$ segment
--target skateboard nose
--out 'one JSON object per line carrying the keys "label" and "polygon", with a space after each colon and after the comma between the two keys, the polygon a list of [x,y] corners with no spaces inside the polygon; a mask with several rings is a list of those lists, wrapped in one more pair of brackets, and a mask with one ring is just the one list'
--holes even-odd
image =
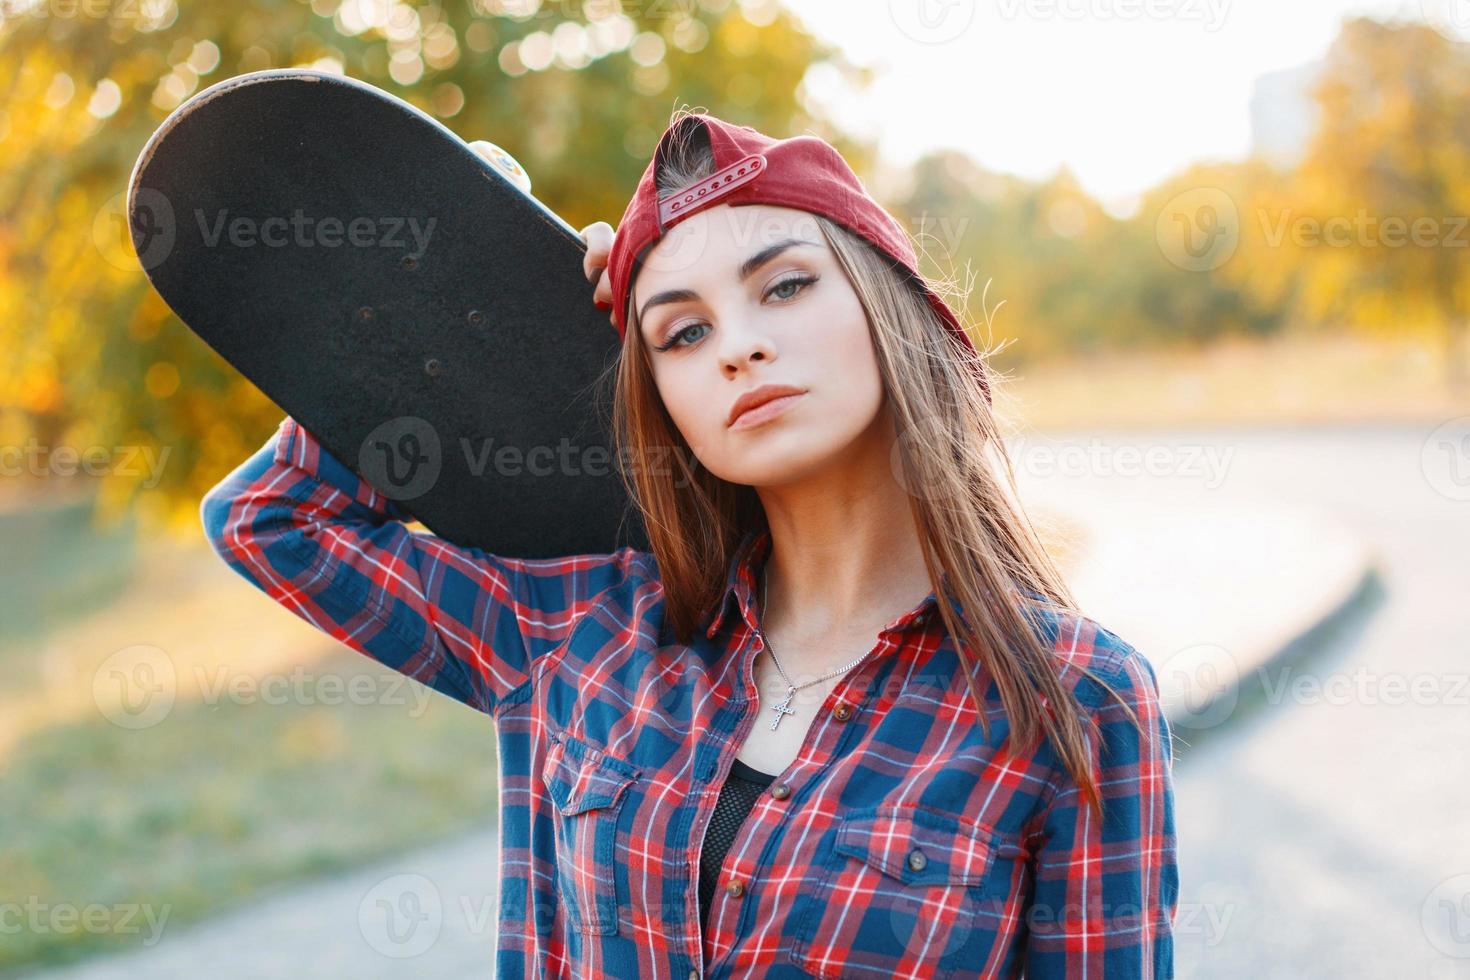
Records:
{"label": "skateboard nose", "polygon": [[487,140],[475,140],[468,144],[524,193],[531,194],[531,178],[515,158],[501,147]]}

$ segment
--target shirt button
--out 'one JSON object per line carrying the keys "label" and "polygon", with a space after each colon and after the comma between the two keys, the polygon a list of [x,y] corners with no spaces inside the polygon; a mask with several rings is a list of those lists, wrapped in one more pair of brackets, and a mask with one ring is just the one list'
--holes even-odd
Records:
{"label": "shirt button", "polygon": [[743,883],[737,879],[732,879],[726,886],[727,893],[732,897],[738,898],[742,896],[744,891]]}
{"label": "shirt button", "polygon": [[771,795],[777,799],[786,799],[790,794],[790,787],[784,782],[774,784],[771,788]]}
{"label": "shirt button", "polygon": [[927,857],[921,850],[915,849],[908,855],[908,864],[910,868],[916,871],[924,869],[927,864]]}
{"label": "shirt button", "polygon": [[689,980],[700,980],[700,975],[698,969],[691,969],[688,974]]}
{"label": "shirt button", "polygon": [[845,702],[835,706],[832,713],[834,718],[838,721],[846,721],[852,715],[852,708]]}

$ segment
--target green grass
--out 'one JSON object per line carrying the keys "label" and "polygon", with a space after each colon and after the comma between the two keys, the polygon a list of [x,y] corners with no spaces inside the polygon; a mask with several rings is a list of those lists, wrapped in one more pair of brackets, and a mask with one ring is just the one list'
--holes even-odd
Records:
{"label": "green grass", "polygon": [[[494,820],[496,759],[490,719],[440,695],[400,704],[351,704],[177,703],[164,721],[150,728],[127,731],[96,715],[34,731],[11,748],[0,800],[0,875],[7,901],[26,901],[49,909],[59,905],[146,906],[169,930],[205,918],[276,886],[361,863]],[[114,931],[26,929],[0,943],[0,970],[70,961],[87,955],[142,945],[150,932],[144,912],[134,910],[133,933],[119,916]],[[384,677],[381,667],[346,649],[313,664],[316,675]]]}
{"label": "green grass", "polygon": [[136,521],[130,516],[115,528],[102,529],[91,525],[92,500],[72,496],[45,504],[0,510],[0,542],[4,543],[6,561],[0,569],[0,651],[34,639],[69,620],[102,607],[119,595],[128,582],[136,557],[135,541]]}

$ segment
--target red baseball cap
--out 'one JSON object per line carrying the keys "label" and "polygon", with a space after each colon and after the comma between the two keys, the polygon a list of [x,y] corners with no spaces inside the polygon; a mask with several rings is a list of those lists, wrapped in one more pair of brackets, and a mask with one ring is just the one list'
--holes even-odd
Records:
{"label": "red baseball cap", "polygon": [[[822,139],[806,134],[778,141],[748,126],[736,125],[704,112],[685,115],[667,127],[616,229],[608,269],[613,295],[613,312],[619,337],[626,333],[625,314],[635,262],[673,226],[715,202],[736,206],[759,204],[788,207],[827,217],[871,243],[918,279],[917,256],[909,236],[900,223],[868,194],[862,183],[837,150]],[[699,182],[660,199],[654,178],[673,139],[689,140],[693,127],[702,127],[714,157],[715,173]],[[973,342],[947,303],[924,283],[920,283],[931,306],[973,352]],[[987,401],[992,397],[983,364],[976,360]]]}

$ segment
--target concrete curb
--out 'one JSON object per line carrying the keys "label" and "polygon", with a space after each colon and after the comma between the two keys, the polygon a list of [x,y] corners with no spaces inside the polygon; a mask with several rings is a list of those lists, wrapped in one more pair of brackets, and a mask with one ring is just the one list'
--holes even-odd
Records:
{"label": "concrete curb", "polygon": [[[1327,646],[1348,622],[1355,620],[1376,601],[1382,590],[1378,566],[1370,561],[1359,568],[1349,588],[1337,590],[1330,603],[1282,631],[1291,635],[1273,648],[1262,650],[1251,658],[1250,667],[1233,663],[1234,672],[1219,671],[1216,675],[1219,681],[1211,685],[1196,671],[1160,694],[1172,730],[1195,745],[1214,730],[1241,724],[1276,697],[1268,672],[1286,673],[1291,668],[1304,665]],[[1166,685],[1161,675],[1161,690]],[[1278,676],[1277,685],[1285,678]]]}
{"label": "concrete curb", "polygon": [[1065,516],[1081,528],[1090,545],[1068,579],[1084,612],[1145,655],[1154,666],[1169,725],[1187,740],[1237,720],[1266,693],[1280,692],[1280,676],[1271,684],[1271,675],[1303,660],[1344,619],[1376,593],[1377,560],[1364,541],[1325,513],[1261,502],[1173,508],[1158,501],[1091,501],[1088,511]]}

